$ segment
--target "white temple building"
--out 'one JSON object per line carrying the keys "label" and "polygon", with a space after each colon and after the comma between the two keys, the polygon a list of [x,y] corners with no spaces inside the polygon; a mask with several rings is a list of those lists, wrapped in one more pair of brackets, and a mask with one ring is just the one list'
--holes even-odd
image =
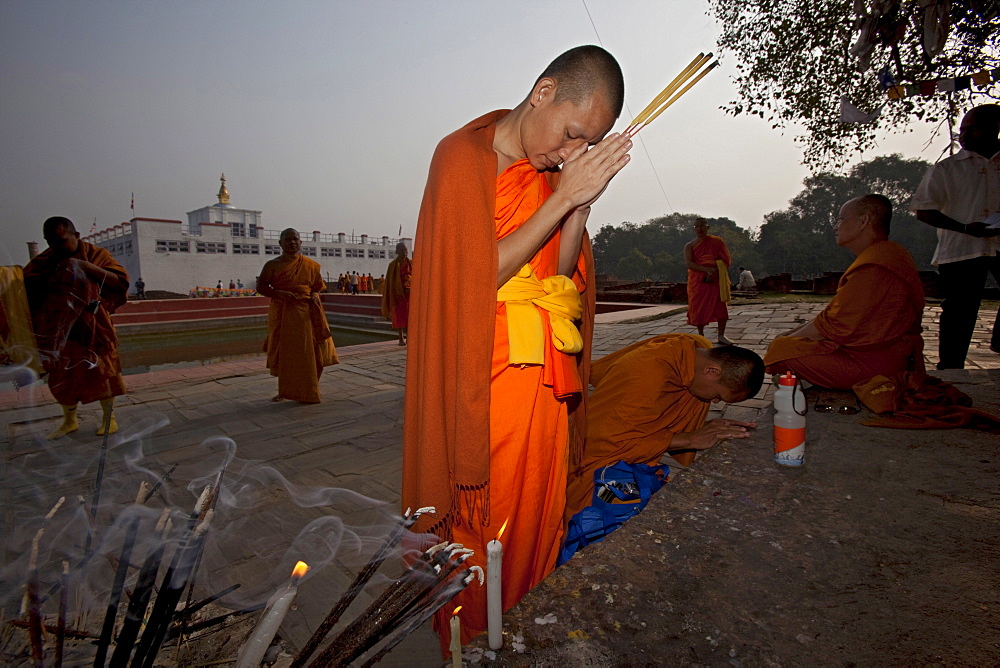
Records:
{"label": "white temple building", "polygon": [[[179,220],[138,217],[82,238],[106,249],[127,269],[133,284],[141,276],[148,290],[164,290],[185,294],[197,287],[215,288],[220,280],[226,289],[232,280],[252,290],[264,263],[282,253],[277,241],[281,231],[262,227],[262,211],[233,207],[223,173],[217,203],[187,213],[187,224]],[[413,243],[411,238],[370,237],[366,235],[331,234],[297,228],[302,239],[301,253],[320,263],[325,281],[333,287],[341,273],[371,274],[377,278],[384,274],[389,263],[395,256],[396,242],[403,242],[412,254]]]}

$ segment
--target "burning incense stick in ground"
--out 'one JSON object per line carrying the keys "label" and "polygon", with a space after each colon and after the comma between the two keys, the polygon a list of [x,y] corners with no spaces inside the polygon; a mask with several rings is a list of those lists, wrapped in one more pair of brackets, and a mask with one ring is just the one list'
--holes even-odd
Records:
{"label": "burning incense stick in ground", "polygon": [[700,69],[712,59],[712,53],[707,54],[700,54],[645,107],[622,134],[627,137],[633,137],[642,129],[648,125],[666,109],[673,104],[692,87],[711,71],[719,65],[717,60],[704,69]]}
{"label": "burning incense stick in ground", "polygon": [[396,629],[407,624],[413,617],[422,615],[428,606],[438,609],[449,601],[472,580],[468,578],[471,570],[463,562],[474,553],[455,543],[438,545],[424,553],[396,584],[404,583],[399,587],[390,586],[391,596],[381,597],[339,634],[311,665],[315,667],[324,666],[346,666],[380,643]]}
{"label": "burning incense stick in ground", "polygon": [[412,513],[408,507],[401,521],[391,532],[382,546],[372,557],[368,563],[358,574],[355,579],[331,610],[293,661],[292,668],[300,668],[314,652],[350,605],[364,588],[381,565],[409,529],[422,514],[435,513],[434,507],[423,507]]}
{"label": "burning incense stick in ground", "polygon": [[442,606],[453,598],[460,591],[470,584],[474,579],[478,578],[481,586],[484,581],[484,574],[482,568],[477,565],[469,568],[469,574],[461,579],[458,590],[442,599],[440,604],[427,606],[417,614],[413,616],[404,624],[395,630],[394,634],[388,639],[378,651],[362,664],[362,668],[368,668],[380,662],[390,651],[422,625]]}
{"label": "burning incense stick in ground", "polygon": [[69,574],[69,562],[64,560],[62,566],[60,594],[57,621],[57,625],[55,641],[56,642],[54,664],[55,668],[60,668],[62,664],[66,631],[66,617],[68,604]]}

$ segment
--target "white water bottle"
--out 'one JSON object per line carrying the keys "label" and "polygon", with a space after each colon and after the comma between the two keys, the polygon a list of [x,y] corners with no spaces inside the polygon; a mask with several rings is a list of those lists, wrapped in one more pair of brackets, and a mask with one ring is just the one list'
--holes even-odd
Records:
{"label": "white water bottle", "polygon": [[794,374],[789,372],[780,377],[778,388],[774,396],[775,415],[774,420],[774,459],[776,463],[786,466],[800,466],[804,464],[805,439],[805,415],[807,408],[804,394]]}

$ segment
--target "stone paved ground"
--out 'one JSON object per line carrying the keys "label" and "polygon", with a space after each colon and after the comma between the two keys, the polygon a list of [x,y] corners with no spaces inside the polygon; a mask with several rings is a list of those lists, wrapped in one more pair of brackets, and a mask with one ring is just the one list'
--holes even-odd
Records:
{"label": "stone paved ground", "polygon": [[[405,370],[405,350],[392,343],[376,343],[341,350],[341,364],[326,371],[321,380],[324,403],[311,406],[267,400],[276,393],[276,380],[267,375],[260,356],[199,366],[156,371],[126,378],[130,395],[119,400],[117,413],[125,431],[156,417],[169,422],[145,438],[145,454],[156,458],[155,472],[175,463],[180,465],[168,486],[173,499],[183,499],[188,481],[204,473],[197,464],[206,457],[201,442],[221,435],[235,440],[239,457],[271,466],[296,487],[333,487],[347,489],[395,506],[398,502],[401,479],[401,403]],[[34,392],[0,392],[0,419],[5,432],[1,535],[14,528],[19,518],[11,510],[16,500],[29,499],[46,508],[57,492],[87,492],[73,486],[91,482],[69,475],[59,482],[46,475],[47,467],[57,468],[66,462],[90,462],[100,440],[92,435],[100,414],[96,404],[81,408],[82,430],[58,443],[58,450],[40,448],[32,434],[53,429],[60,413],[45,389]],[[672,331],[689,332],[683,309],[667,306],[599,316],[594,341],[595,358],[649,336]],[[728,334],[734,341],[763,353],[769,340],[822,310],[823,304],[753,304],[733,307]],[[311,581],[312,591],[327,591],[325,596],[302,595],[290,634],[292,642],[301,643],[326,608],[358,566],[342,554],[336,564]],[[294,519],[249,523],[244,548],[263,536],[276,545],[295,536],[281,536],[278,527],[311,521],[325,514],[318,508],[298,508],[272,481],[269,492],[257,500],[257,508],[286,509]],[[436,642],[424,628],[397,651],[401,665],[423,665],[437,663]],[[1000,368],[1000,356],[988,351],[988,331],[995,313],[983,310],[969,360],[969,368]],[[242,577],[259,580],[269,575],[271,566],[242,554],[221,556],[239,564]],[[930,307],[925,310],[928,367],[936,361],[936,322],[940,308]],[[722,407],[731,415],[747,419],[769,403],[765,392],[741,406]],[[108,475],[125,470],[125,463],[111,458]],[[251,507],[243,519],[256,517]]]}

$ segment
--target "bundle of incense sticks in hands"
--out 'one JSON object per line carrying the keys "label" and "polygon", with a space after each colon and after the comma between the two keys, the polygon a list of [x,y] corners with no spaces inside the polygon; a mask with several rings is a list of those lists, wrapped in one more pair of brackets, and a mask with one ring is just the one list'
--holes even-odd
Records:
{"label": "bundle of incense sticks in hands", "polygon": [[713,57],[712,53],[701,53],[692,60],[690,64],[667,85],[635,118],[622,134],[626,138],[634,137],[639,131],[647,126],[666,109],[670,106],[712,70],[720,65],[717,60],[704,67]]}

